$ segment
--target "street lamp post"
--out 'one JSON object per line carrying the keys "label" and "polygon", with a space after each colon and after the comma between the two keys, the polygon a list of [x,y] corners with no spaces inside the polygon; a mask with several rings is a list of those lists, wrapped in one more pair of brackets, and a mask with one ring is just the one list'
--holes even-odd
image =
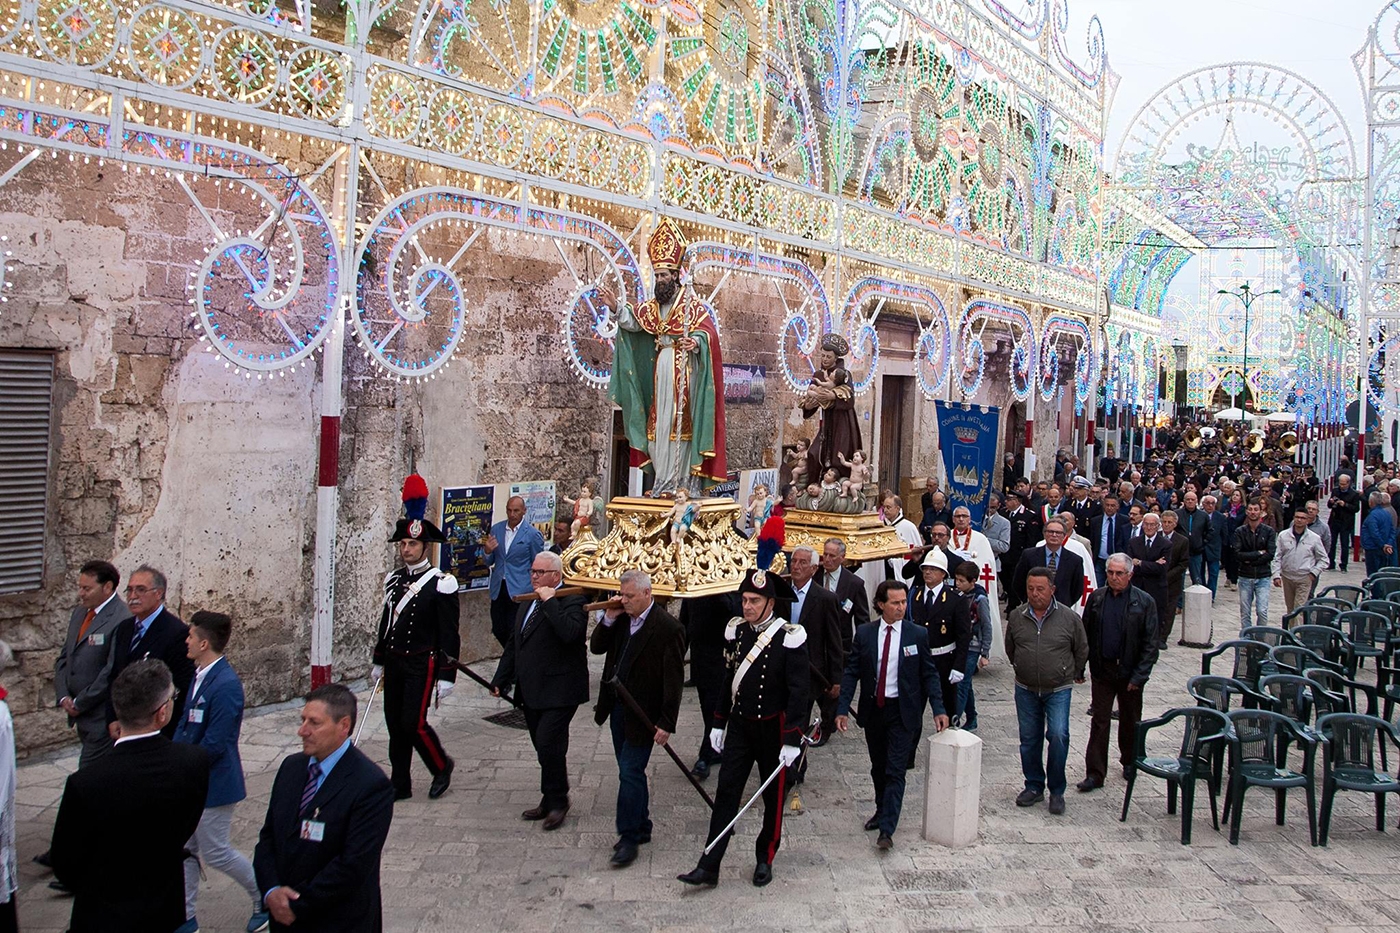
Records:
{"label": "street lamp post", "polygon": [[[1278,288],[1262,293],[1254,293],[1247,281],[1234,290],[1219,289],[1216,294],[1232,297],[1242,302],[1244,310],[1243,345],[1242,371],[1243,393],[1248,393],[1247,375],[1248,357],[1248,346],[1251,306],[1253,301],[1261,297],[1282,294]],[[1243,441],[1245,433],[1245,414],[1242,400],[1240,401],[1241,441]]]}

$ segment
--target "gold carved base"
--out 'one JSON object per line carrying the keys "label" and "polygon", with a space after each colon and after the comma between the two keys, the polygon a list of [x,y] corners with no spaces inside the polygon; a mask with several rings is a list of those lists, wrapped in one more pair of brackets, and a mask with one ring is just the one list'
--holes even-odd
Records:
{"label": "gold carved base", "polygon": [[839,538],[846,544],[846,560],[860,562],[907,554],[910,548],[896,533],[892,527],[884,524],[878,513],[843,514],[795,509],[790,509],[785,512],[786,536],[784,550],[788,552],[801,545],[811,546],[820,554],[826,541],[831,538]]}
{"label": "gold carved base", "polygon": [[653,592],[657,597],[688,597],[735,591],[745,571],[753,566],[756,541],[747,540],[732,527],[741,516],[741,506],[730,498],[691,499],[697,510],[690,528],[677,547],[670,539],[673,502],[668,499],[617,497],[605,506],[610,529],[601,542],[585,529],[577,541],[562,554],[565,584],[591,587],[602,590],[616,590],[621,573],[634,569],[646,572],[652,578]]}

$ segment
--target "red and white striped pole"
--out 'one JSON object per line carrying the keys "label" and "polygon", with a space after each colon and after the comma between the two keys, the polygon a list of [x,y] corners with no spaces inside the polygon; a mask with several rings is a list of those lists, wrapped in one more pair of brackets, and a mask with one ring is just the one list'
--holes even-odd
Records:
{"label": "red and white striped pole", "polygon": [[1033,395],[1027,399],[1026,407],[1027,415],[1025,431],[1023,454],[1023,468],[1026,475],[1034,482],[1034,477],[1030,477],[1031,471],[1030,466],[1034,459],[1033,444],[1034,422],[1034,414],[1033,410],[1034,402]]}

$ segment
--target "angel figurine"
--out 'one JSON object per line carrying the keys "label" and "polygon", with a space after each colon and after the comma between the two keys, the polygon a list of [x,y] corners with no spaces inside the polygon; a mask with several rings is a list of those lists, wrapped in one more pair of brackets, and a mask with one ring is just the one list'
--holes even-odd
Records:
{"label": "angel figurine", "polygon": [[773,510],[774,500],[766,484],[759,483],[754,486],[748,501],[747,514],[752,528],[756,531],[760,529]]}
{"label": "angel figurine", "polygon": [[807,463],[810,441],[805,439],[799,439],[796,443],[793,450],[785,455],[783,467],[780,471],[780,488],[785,488],[788,483],[795,485],[800,489],[806,486],[808,481],[807,470]]}
{"label": "angel figurine", "polygon": [[868,458],[864,451],[859,449],[854,451],[849,459],[842,453],[838,451],[837,456],[840,463],[849,470],[849,479],[842,483],[842,495],[846,497],[853,497],[853,490],[859,492],[870,482],[872,471],[868,463]]}
{"label": "angel figurine", "polygon": [[595,495],[596,491],[591,481],[585,480],[581,485],[579,496],[576,500],[564,496],[563,501],[573,509],[573,518],[571,526],[571,534],[573,539],[577,539],[582,528],[591,525],[596,509]]}
{"label": "angel figurine", "polygon": [[696,512],[696,506],[689,502],[689,496],[685,489],[677,489],[675,493],[674,504],[671,512],[669,537],[672,545],[679,549],[686,535],[692,526]]}

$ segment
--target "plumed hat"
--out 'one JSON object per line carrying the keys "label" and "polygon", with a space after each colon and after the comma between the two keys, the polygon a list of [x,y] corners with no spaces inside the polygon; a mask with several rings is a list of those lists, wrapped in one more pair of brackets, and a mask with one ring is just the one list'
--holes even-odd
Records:
{"label": "plumed hat", "polygon": [[403,483],[402,498],[404,505],[405,517],[398,520],[391,542],[397,542],[403,540],[418,540],[427,543],[442,543],[447,540],[440,529],[425,517],[429,491],[425,480],[417,474],[411,474]]}
{"label": "plumed hat", "polygon": [[759,595],[765,598],[792,601],[796,599],[796,594],[790,583],[778,574],[759,569],[753,569],[746,573],[739,590],[740,594],[751,593]]}

